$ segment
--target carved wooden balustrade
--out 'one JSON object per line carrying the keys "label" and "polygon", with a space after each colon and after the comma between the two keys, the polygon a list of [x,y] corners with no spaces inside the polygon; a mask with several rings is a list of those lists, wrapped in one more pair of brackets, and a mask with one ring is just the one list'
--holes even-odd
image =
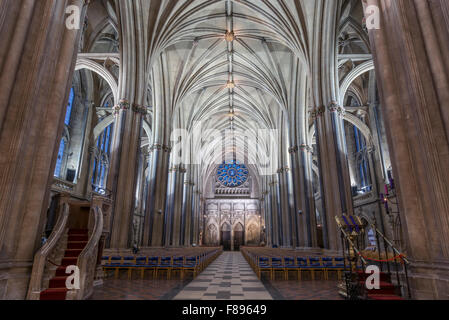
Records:
{"label": "carved wooden balustrade", "polygon": [[66,200],[61,199],[62,203],[61,204],[57,222],[53,231],[49,239],[35,255],[31,278],[27,298],[29,300],[40,300],[40,294],[44,289],[45,274],[52,269],[57,268],[52,264],[56,262],[51,261],[57,251],[61,249],[60,247],[64,236],[67,235],[67,228],[70,212],[70,206]]}

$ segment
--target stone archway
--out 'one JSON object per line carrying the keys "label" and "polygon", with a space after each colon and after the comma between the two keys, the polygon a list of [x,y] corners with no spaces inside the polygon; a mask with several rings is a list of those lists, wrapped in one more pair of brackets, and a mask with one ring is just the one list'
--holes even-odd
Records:
{"label": "stone archway", "polygon": [[243,246],[245,237],[244,227],[241,223],[237,223],[234,227],[233,234],[233,250],[235,251],[239,251],[241,246]]}
{"label": "stone archway", "polygon": [[231,249],[231,231],[232,229],[230,225],[231,224],[225,223],[222,225],[220,239],[221,243],[220,243],[222,247],[223,245],[223,250],[228,251],[232,250]]}

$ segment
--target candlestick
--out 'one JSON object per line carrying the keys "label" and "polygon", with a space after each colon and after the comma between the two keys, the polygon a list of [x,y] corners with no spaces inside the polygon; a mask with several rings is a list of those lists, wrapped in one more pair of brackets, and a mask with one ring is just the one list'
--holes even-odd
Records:
{"label": "candlestick", "polygon": [[395,188],[395,183],[394,179],[391,179],[390,182],[390,187],[393,191]]}

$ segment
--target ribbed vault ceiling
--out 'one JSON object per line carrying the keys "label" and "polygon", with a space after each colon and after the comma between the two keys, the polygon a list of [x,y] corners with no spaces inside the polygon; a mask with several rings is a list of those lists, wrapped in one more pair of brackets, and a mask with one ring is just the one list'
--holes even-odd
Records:
{"label": "ribbed vault ceiling", "polygon": [[[288,145],[288,133],[293,120],[305,122],[302,118],[290,119],[295,115],[302,114],[305,119],[304,97],[306,92],[301,83],[307,69],[307,17],[311,14],[310,1],[267,1],[259,0],[247,1],[215,0],[209,1],[195,0],[191,1],[141,1],[142,12],[150,14],[143,19],[148,22],[147,34],[149,63],[153,85],[152,91],[155,110],[164,109],[163,113],[156,111],[156,117],[163,117],[162,123],[172,128],[164,128],[167,136],[172,129],[185,128],[191,132],[201,124],[202,131],[215,130],[222,133],[228,130],[236,130],[235,139],[226,140],[225,145],[216,141],[196,141],[193,145],[193,155],[206,155],[202,160],[202,173],[214,172],[215,165],[220,162],[223,155],[236,151],[239,157],[254,164],[259,151],[248,154],[244,152],[254,147],[257,140],[259,148],[267,147],[270,141],[258,140],[258,130],[273,129],[282,129],[277,142],[280,148]],[[239,131],[249,133],[246,139],[239,135]],[[185,162],[193,161],[187,158]]]}

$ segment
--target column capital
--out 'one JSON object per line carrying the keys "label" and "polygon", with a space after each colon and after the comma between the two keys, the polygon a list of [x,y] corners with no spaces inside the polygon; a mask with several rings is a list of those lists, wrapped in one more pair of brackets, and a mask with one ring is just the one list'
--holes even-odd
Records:
{"label": "column capital", "polygon": [[305,144],[301,144],[299,147],[299,149],[303,152],[313,153],[313,147],[310,146]]}
{"label": "column capital", "polygon": [[169,170],[169,172],[174,172],[185,173],[188,171],[181,165],[176,165],[172,167]]}
{"label": "column capital", "polygon": [[148,107],[133,103],[132,106],[133,113],[134,112],[138,114],[142,114],[140,115],[145,116],[149,113],[149,107]]}
{"label": "column capital", "polygon": [[136,113],[145,116],[148,114],[149,107],[143,106],[135,103],[131,103],[127,100],[125,99],[121,99],[119,103],[113,108],[114,110],[114,115],[118,115],[122,110],[125,111],[131,110]]}
{"label": "column capital", "polygon": [[324,115],[325,111],[326,111],[326,107],[324,106],[319,106],[315,107],[311,107],[311,109],[310,113],[313,120],[315,120],[323,115]]}
{"label": "column capital", "polygon": [[156,151],[154,150],[161,151],[163,149],[163,145],[157,143],[153,144],[150,148],[149,146],[149,151],[151,152]]}
{"label": "column capital", "polygon": [[290,154],[293,154],[298,152],[299,151],[299,147],[296,145],[294,146],[289,148],[288,151]]}
{"label": "column capital", "polygon": [[345,109],[338,104],[339,103],[335,101],[331,101],[331,102],[328,107],[328,110],[332,113],[338,113],[339,116],[344,116],[345,114]]}
{"label": "column capital", "polygon": [[114,110],[114,115],[118,115],[122,110],[126,111],[130,109],[130,103],[129,101],[125,99],[121,99],[119,103],[113,108]]}
{"label": "column capital", "polygon": [[286,166],[284,167],[282,167],[278,169],[277,173],[281,174],[282,173],[286,172],[287,174],[290,170],[290,167]]}
{"label": "column capital", "polygon": [[172,149],[172,147],[167,145],[162,145],[162,147],[163,151],[167,153],[171,153]]}

